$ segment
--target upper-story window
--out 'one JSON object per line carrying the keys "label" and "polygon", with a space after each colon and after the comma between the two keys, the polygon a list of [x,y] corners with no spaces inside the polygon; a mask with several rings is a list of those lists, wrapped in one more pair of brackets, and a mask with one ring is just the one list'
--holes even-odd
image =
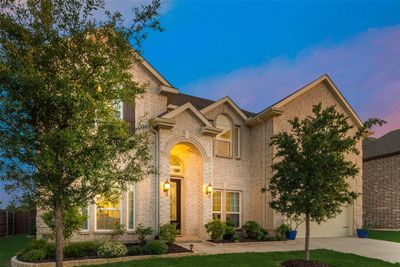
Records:
{"label": "upper-story window", "polygon": [[232,155],[231,151],[232,149],[232,124],[230,119],[225,115],[222,114],[217,116],[216,121],[216,127],[224,130],[219,134],[216,137],[215,147],[215,151],[216,155],[226,157],[231,157]]}
{"label": "upper-story window", "polygon": [[117,119],[121,119],[122,121],[123,117],[123,102],[121,101],[117,101],[114,105],[115,114],[115,118]]}

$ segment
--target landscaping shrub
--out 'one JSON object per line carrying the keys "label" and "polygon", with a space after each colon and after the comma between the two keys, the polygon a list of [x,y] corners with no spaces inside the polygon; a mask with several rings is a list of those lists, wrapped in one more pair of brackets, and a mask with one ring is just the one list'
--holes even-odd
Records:
{"label": "landscaping shrub", "polygon": [[159,255],[164,254],[168,252],[168,247],[163,241],[157,240],[153,240],[148,242],[147,242],[143,249],[146,254],[153,255]]}
{"label": "landscaping shrub", "polygon": [[44,239],[37,239],[39,240],[33,239],[29,244],[26,249],[22,251],[21,256],[28,251],[33,250],[41,250],[45,252],[45,259],[51,259],[55,258],[56,249],[55,248],[55,244],[53,243],[51,243]]}
{"label": "landscaping shrub", "polygon": [[125,245],[121,243],[117,242],[107,241],[102,245],[100,246],[97,252],[97,254],[99,257],[110,258],[121,257],[126,255],[128,251]]}
{"label": "landscaping shrub", "polygon": [[164,241],[169,245],[172,245],[175,241],[178,232],[176,228],[176,224],[165,224],[160,227],[160,239]]}
{"label": "landscaping shrub", "polygon": [[223,240],[223,236],[225,233],[226,228],[226,224],[218,219],[216,219],[206,224],[205,227],[208,234],[209,232],[212,241],[217,242],[219,242]]}
{"label": "landscaping shrub", "polygon": [[225,232],[223,238],[225,240],[232,240],[237,236],[236,232],[236,228],[233,226],[229,226],[227,225],[225,229]]}
{"label": "landscaping shrub", "polygon": [[276,228],[277,238],[278,236],[279,240],[286,240],[286,236],[285,236],[288,231],[290,231],[290,227],[286,224],[281,224],[280,226]]}
{"label": "landscaping shrub", "polygon": [[143,249],[139,246],[132,246],[128,248],[128,255],[132,256],[139,255],[141,254],[142,250]]}
{"label": "landscaping shrub", "polygon": [[23,253],[20,257],[21,260],[25,262],[35,262],[43,260],[46,258],[46,251],[42,249],[32,249]]}
{"label": "landscaping shrub", "polygon": [[140,244],[144,245],[146,242],[146,236],[150,236],[152,233],[152,228],[150,227],[145,227],[141,224],[139,224],[136,229],[135,233],[138,237]]}
{"label": "landscaping shrub", "polygon": [[257,240],[263,240],[268,236],[268,232],[259,225],[254,221],[247,221],[242,227],[242,229],[244,229],[249,238]]}
{"label": "landscaping shrub", "polygon": [[40,249],[45,248],[47,246],[48,242],[47,240],[43,239],[35,239],[31,241],[27,248],[27,250]]}
{"label": "landscaping shrub", "polygon": [[65,246],[64,249],[64,256],[68,258],[77,258],[92,257],[97,255],[98,250],[102,244],[101,242],[95,241],[88,241],[84,242],[77,242],[71,243]]}

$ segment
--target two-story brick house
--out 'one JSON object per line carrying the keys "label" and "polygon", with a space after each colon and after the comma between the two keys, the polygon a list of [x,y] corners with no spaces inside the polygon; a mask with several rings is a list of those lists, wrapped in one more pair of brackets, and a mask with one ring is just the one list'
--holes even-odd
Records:
{"label": "two-story brick house", "polygon": [[[290,130],[288,120],[296,116],[302,118],[311,113],[312,106],[321,102],[326,106],[335,104],[340,112],[345,113],[356,127],[360,127],[362,122],[328,76],[324,75],[280,101],[270,106],[258,113],[254,113],[243,110],[228,97],[213,101],[184,94],[174,87],[145,60],[135,65],[132,70],[137,81],[148,85],[147,91],[135,101],[135,109],[123,104],[120,111],[121,117],[132,122],[152,120],[154,127],[151,137],[151,151],[156,172],[133,186],[129,191],[122,194],[119,202],[111,205],[102,205],[90,204],[86,210],[89,218],[82,231],[74,236],[74,239],[89,239],[102,238],[110,233],[116,222],[124,224],[127,228],[126,240],[136,239],[133,233],[139,223],[153,228],[157,234],[159,225],[172,222],[177,224],[183,238],[205,238],[204,224],[215,218],[233,221],[239,228],[245,221],[254,220],[270,231],[282,223],[282,216],[274,212],[269,206],[270,194],[262,194],[260,189],[268,183],[272,176],[271,166],[273,162],[274,149],[269,145],[271,136],[281,131]],[[320,225],[312,224],[311,236],[345,236],[353,234],[356,223],[362,224],[362,202],[359,198],[353,206],[343,208],[343,212],[338,217]],[[361,193],[362,187],[362,172],[356,178],[349,181],[353,189]],[[39,211],[38,216],[38,236],[44,235],[48,231],[41,220]],[[362,157],[351,155],[351,159],[362,169]],[[300,228],[300,236],[305,232]],[[268,102],[268,95],[263,96]]]}

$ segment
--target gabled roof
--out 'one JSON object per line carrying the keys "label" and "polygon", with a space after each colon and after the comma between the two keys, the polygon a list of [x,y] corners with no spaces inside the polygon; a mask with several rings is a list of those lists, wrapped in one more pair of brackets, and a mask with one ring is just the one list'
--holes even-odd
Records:
{"label": "gabled roof", "polygon": [[283,112],[282,107],[296,98],[302,95],[312,89],[317,85],[321,83],[324,83],[330,92],[336,97],[339,102],[343,107],[350,115],[350,116],[359,128],[363,125],[362,121],[347,101],[327,74],[322,76],[303,87],[281,100],[268,107],[255,115],[248,123],[250,125],[254,124],[262,118],[268,118],[272,116],[275,116],[274,112],[278,114],[278,116],[280,112]]}
{"label": "gabled roof", "polygon": [[201,111],[203,114],[225,103],[229,104],[244,120],[248,120],[248,116],[234,103],[232,99],[227,96],[226,96],[224,97],[210,105],[202,109]]}
{"label": "gabled roof", "polygon": [[214,136],[222,132],[224,130],[215,127],[208,121],[200,111],[189,102],[186,103],[171,111],[160,115],[160,116],[153,119],[154,126],[161,128],[170,129],[175,126],[176,121],[173,118],[185,111],[189,110],[201,121],[203,125],[201,130],[202,134],[207,135]]}
{"label": "gabled roof", "polygon": [[377,158],[398,154],[400,154],[400,129],[398,129],[387,133],[379,138],[366,138],[363,142],[363,160],[371,160]]}
{"label": "gabled roof", "polygon": [[[216,101],[186,94],[180,93],[172,95],[168,95],[168,104],[179,106],[180,106],[188,102],[192,103],[198,110],[201,110],[215,103]],[[255,115],[255,113],[246,110],[240,109],[247,117],[251,117]]]}
{"label": "gabled roof", "polygon": [[136,54],[138,61],[139,62],[164,86],[169,87],[175,89],[173,85],[162,76],[143,56]]}
{"label": "gabled roof", "polygon": [[171,119],[181,113],[189,109],[190,110],[194,113],[199,120],[203,122],[204,125],[210,127],[214,127],[204,116],[204,115],[189,102],[187,102],[187,103],[167,113],[162,116],[162,118],[169,119]]}

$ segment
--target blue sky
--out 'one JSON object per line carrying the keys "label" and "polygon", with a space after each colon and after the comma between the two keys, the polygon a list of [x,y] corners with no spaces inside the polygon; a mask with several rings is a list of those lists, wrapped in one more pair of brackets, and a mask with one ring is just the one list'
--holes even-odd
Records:
{"label": "blue sky", "polygon": [[166,31],[160,34],[153,34],[145,44],[145,56],[176,86],[185,90],[184,86],[189,83],[204,78],[217,76],[247,65],[259,65],[278,56],[293,58],[302,50],[311,48],[317,45],[332,45],[371,28],[379,28],[400,23],[400,2],[352,2],[338,1],[334,2],[320,1],[299,2],[295,1],[284,2],[248,1],[179,1],[166,4],[172,5],[167,13],[163,16],[162,21]]}
{"label": "blue sky", "polygon": [[[286,2],[270,1],[169,1],[164,3],[161,20],[165,29],[164,33],[151,33],[144,45],[144,55],[157,70],[182,92],[213,99],[229,95],[242,107],[252,111],[258,111],[322,75],[328,73],[351,104],[363,119],[374,116],[386,119],[389,123],[376,131],[379,136],[392,129],[400,128],[400,1],[385,2],[381,1],[355,2],[339,1],[290,1]],[[108,7],[127,15],[132,6],[138,4],[138,0],[106,0]],[[0,200],[7,201],[8,197],[0,189]]]}
{"label": "blue sky", "polygon": [[258,111],[289,94],[323,74],[328,73],[363,120],[375,116],[386,119],[388,124],[376,130],[376,136],[400,127],[400,23],[400,1],[370,1],[366,2],[358,1],[351,2],[343,1],[290,1],[286,2],[276,1],[171,1],[165,2],[162,20],[165,32],[151,34],[144,44],[144,56],[173,84],[183,92],[214,99],[229,95],[242,107],[252,111]]}

